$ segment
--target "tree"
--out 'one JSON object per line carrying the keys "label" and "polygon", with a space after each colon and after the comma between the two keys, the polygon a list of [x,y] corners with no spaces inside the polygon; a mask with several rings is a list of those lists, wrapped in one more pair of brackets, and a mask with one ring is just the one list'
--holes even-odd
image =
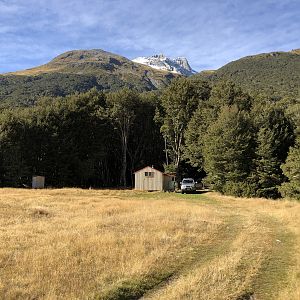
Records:
{"label": "tree", "polygon": [[278,108],[270,107],[261,115],[261,123],[256,124],[259,129],[257,136],[256,163],[256,170],[255,174],[257,182],[257,196],[261,197],[274,198],[279,197],[278,187],[284,180],[284,176],[280,167],[280,166],[286,159],[289,148],[294,142],[294,134],[292,125],[289,119],[285,115],[283,110]]}
{"label": "tree", "polygon": [[240,110],[249,111],[252,104],[252,100],[250,96],[242,91],[242,90],[233,83],[229,81],[221,81],[212,87],[211,92],[199,102],[198,106],[189,123],[185,134],[186,144],[184,156],[190,162],[192,166],[196,167],[201,171],[203,167],[203,151],[204,137],[211,124],[217,119],[222,108],[225,106],[229,107],[235,105]]}
{"label": "tree", "polygon": [[18,186],[25,183],[28,184],[29,176],[33,174],[31,174],[29,166],[26,161],[26,154],[28,155],[24,150],[23,144],[27,144],[28,130],[30,126],[25,116],[26,114],[21,110],[17,109],[14,111],[6,110],[1,113],[0,120],[0,145],[2,160],[2,184],[12,186]]}
{"label": "tree", "polygon": [[120,184],[125,187],[127,186],[126,174],[127,168],[127,156],[129,136],[130,136],[132,126],[136,117],[136,110],[139,103],[139,95],[135,91],[125,88],[116,92],[108,94],[107,99],[108,112],[108,116],[111,122],[117,131],[121,142],[121,146],[122,152],[121,157],[122,170],[121,168]]}
{"label": "tree", "polygon": [[131,132],[129,137],[128,150],[127,152],[130,165],[130,170],[132,182],[133,183],[134,170],[139,169],[147,165],[154,165],[159,168],[162,166],[163,156],[163,138],[160,133],[160,128],[154,121],[155,110],[158,100],[157,94],[152,92],[148,92],[146,93],[140,94],[140,104],[136,108],[136,116],[133,123]]}
{"label": "tree", "polygon": [[165,140],[168,147],[168,154],[177,174],[177,181],[179,178],[179,166],[182,159],[185,144],[184,137],[187,125],[197,107],[200,100],[209,90],[207,83],[203,83],[202,87],[200,87],[198,82],[194,82],[186,78],[182,78],[173,81],[170,86],[163,91],[161,98],[161,106],[156,116],[156,120],[161,123],[161,132]]}
{"label": "tree", "polygon": [[284,175],[290,180],[287,182],[283,183],[281,187],[279,189],[282,195],[286,197],[296,198],[296,199],[300,200],[300,139],[299,136],[294,147],[290,148],[287,158],[286,162],[285,163],[281,165],[281,170],[282,168]]}
{"label": "tree", "polygon": [[252,168],[253,152],[253,131],[251,122],[248,113],[240,110],[235,105],[230,107],[227,106],[223,107],[219,116],[215,123],[210,126],[204,138],[204,145],[203,149],[204,161],[204,166],[205,170],[208,174],[208,179],[213,185],[216,190],[225,193],[230,191],[226,190],[226,185],[238,184],[247,180]]}
{"label": "tree", "polygon": [[209,102],[212,109],[213,107],[217,117],[220,110],[223,106],[229,106],[236,105],[239,110],[243,110],[249,112],[252,106],[252,98],[246,93],[241,90],[241,88],[234,83],[230,81],[219,81],[211,90],[211,94]]}
{"label": "tree", "polygon": [[6,185],[30,184],[32,174],[45,175],[47,184],[53,186],[79,186],[86,187],[91,185],[98,186],[117,184],[114,180],[118,171],[117,155],[113,150],[119,149],[113,138],[114,133],[111,129],[104,107],[105,103],[105,98],[103,93],[93,90],[87,93],[57,98],[46,98],[39,101],[36,106],[30,108],[16,109],[0,113],[0,143],[2,170],[2,182]]}
{"label": "tree", "polygon": [[184,150],[184,156],[187,161],[193,166],[201,170],[203,169],[203,145],[205,141],[204,137],[207,131],[212,122],[217,118],[213,110],[208,102],[204,100],[200,102],[197,108],[189,122],[186,129],[185,134],[186,146]]}

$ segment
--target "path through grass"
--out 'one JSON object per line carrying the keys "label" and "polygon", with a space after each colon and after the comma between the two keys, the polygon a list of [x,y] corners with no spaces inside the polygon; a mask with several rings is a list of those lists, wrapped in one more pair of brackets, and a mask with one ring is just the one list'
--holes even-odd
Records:
{"label": "path through grass", "polygon": [[299,255],[300,221],[300,204],[286,201],[279,202],[255,199],[237,199],[212,193],[189,195],[106,190],[101,191],[72,189],[33,191],[31,190],[1,189],[0,197],[0,299],[9,299],[193,299],[300,299],[300,260]]}

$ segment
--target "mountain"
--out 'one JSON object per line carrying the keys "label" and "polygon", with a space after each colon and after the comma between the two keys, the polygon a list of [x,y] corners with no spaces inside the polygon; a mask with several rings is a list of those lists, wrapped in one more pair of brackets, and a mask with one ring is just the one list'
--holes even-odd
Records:
{"label": "mountain", "polygon": [[[123,87],[134,88],[139,91],[146,91],[158,89],[167,86],[172,79],[183,74],[187,76],[194,73],[186,59],[181,57],[173,60],[162,55],[157,55],[150,57],[139,58],[132,61],[124,57],[98,49],[93,50],[75,50],[61,54],[45,65],[22,71],[0,75],[0,108],[15,105],[32,105],[40,96],[63,96],[79,92],[84,92],[94,87],[100,90],[116,90]],[[251,93],[263,92],[276,98],[285,96],[300,97],[300,48],[289,52],[274,52],[248,56],[229,63],[217,70],[203,71],[194,75],[212,82],[223,80],[230,80],[238,84],[245,90]]]}
{"label": "mountain", "polygon": [[158,89],[169,84],[172,79],[181,75],[154,69],[150,67],[136,63],[124,57],[98,49],[92,50],[79,50],[69,51],[58,56],[44,65],[26,70],[0,75],[0,105],[4,106],[13,104],[20,105],[31,105],[38,97],[45,96],[63,96],[77,92],[84,92],[94,87],[100,90],[116,90],[123,87],[135,88],[139,91],[146,91]]}
{"label": "mountain", "polygon": [[217,70],[213,71],[203,71],[196,75],[212,81],[225,80],[230,80],[240,85],[245,90],[251,93],[264,92],[274,97],[281,97],[285,96],[300,97],[300,48],[289,52],[276,52],[259,54],[245,57],[229,63]]}
{"label": "mountain", "polygon": [[133,63],[134,62],[141,64],[146,65],[152,68],[164,71],[166,71],[186,76],[190,76],[196,73],[190,66],[187,59],[184,57],[179,57],[175,59],[169,58],[165,56],[162,54],[158,55],[154,55],[149,57],[140,57],[133,59]]}

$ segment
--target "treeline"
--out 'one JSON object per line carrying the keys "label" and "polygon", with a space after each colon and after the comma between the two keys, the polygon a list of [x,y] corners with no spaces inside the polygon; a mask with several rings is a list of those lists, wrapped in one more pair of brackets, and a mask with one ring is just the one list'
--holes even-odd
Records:
{"label": "treeline", "polygon": [[87,93],[57,98],[43,98],[34,107],[3,110],[0,116],[0,168],[1,186],[16,186],[29,185],[33,174],[45,175],[48,186],[79,186],[84,187],[133,186],[133,171],[146,165],[152,165],[170,172],[176,172],[178,181],[183,176],[192,174],[196,170],[199,176],[203,176],[205,182],[221,193],[242,196],[277,198],[283,196],[300,198],[300,105],[298,100],[292,98],[274,99],[265,95],[259,95],[252,97],[230,82],[221,82],[212,86],[198,77],[176,79],[164,91],[140,93],[127,89],[122,89],[116,92],[105,93],[92,90]]}
{"label": "treeline", "polygon": [[43,98],[34,107],[5,110],[0,114],[0,150],[1,156],[0,165],[1,169],[0,174],[1,186],[19,186],[30,185],[32,175],[45,175],[47,186],[62,187],[67,186],[92,187],[123,186],[132,184],[132,173],[134,169],[149,164],[159,164],[163,158],[163,140],[159,133],[159,128],[153,121],[156,105],[152,94],[141,94],[125,89],[118,92],[105,94],[94,89],[87,93],[69,96],[62,98]]}
{"label": "treeline", "polygon": [[159,112],[155,115],[161,124],[161,131],[169,146],[168,149],[172,164],[168,166],[179,174],[182,163],[187,163],[204,171],[208,176],[203,180],[215,190],[225,194],[239,196],[277,198],[283,196],[295,197],[300,199],[300,138],[299,134],[300,124],[300,101],[292,98],[275,99],[259,93],[253,98],[231,82],[220,82],[211,87],[206,83],[195,79],[189,80],[181,80],[173,82],[161,95],[159,105]]}

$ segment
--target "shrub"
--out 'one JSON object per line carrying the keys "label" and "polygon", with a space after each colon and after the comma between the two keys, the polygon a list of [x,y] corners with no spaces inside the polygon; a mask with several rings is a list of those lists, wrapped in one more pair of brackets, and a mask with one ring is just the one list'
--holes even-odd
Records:
{"label": "shrub", "polygon": [[239,197],[252,197],[256,196],[255,184],[253,184],[246,182],[226,182],[223,188],[223,193],[227,195],[231,195]]}
{"label": "shrub", "polygon": [[300,187],[297,183],[293,182],[285,182],[287,183],[283,183],[279,188],[279,190],[282,196],[284,197],[293,198],[299,200],[300,200]]}

